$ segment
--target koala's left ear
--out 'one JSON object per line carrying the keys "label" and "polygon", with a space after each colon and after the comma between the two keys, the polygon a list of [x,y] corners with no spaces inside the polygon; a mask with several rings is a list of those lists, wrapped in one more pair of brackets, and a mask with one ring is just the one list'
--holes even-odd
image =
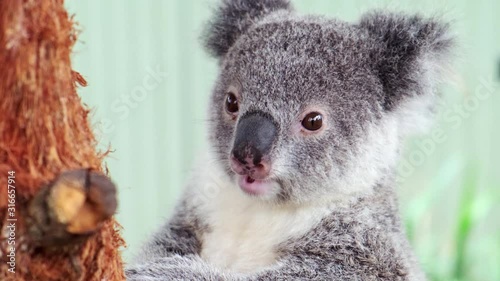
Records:
{"label": "koala's left ear", "polygon": [[384,88],[384,99],[382,103],[386,110],[391,110],[395,108],[403,101],[413,97],[433,94],[437,83],[441,77],[443,68],[448,65],[454,41],[449,30],[449,25],[433,19],[425,19],[418,16],[406,16],[390,13],[376,12],[365,15],[360,22],[360,27],[367,30],[373,45],[371,51],[375,70],[379,77]]}
{"label": "koala's left ear", "polygon": [[239,37],[243,34],[253,25],[265,16],[277,11],[284,10],[290,11],[292,8],[289,0],[221,0],[221,4],[216,11],[214,19],[209,24],[205,33],[204,39],[207,50],[215,57],[220,58],[226,55],[229,50]]}

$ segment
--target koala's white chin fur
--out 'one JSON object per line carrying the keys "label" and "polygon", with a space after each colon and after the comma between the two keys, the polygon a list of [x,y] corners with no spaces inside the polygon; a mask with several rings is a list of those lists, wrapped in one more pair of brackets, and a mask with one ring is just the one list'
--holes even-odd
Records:
{"label": "koala's white chin fur", "polygon": [[[208,262],[220,268],[242,273],[249,273],[260,270],[273,264],[277,258],[274,250],[276,246],[292,237],[303,235],[318,223],[325,216],[330,212],[331,208],[327,205],[301,207],[295,206],[274,204],[273,199],[280,190],[277,185],[266,194],[259,196],[253,196],[242,191],[237,182],[236,177],[230,178],[219,165],[200,166],[189,184],[189,191],[197,205],[197,214],[210,229],[202,238],[201,257]],[[213,163],[213,156],[209,154],[206,158],[211,159],[202,163]]]}
{"label": "koala's white chin fur", "polygon": [[[326,205],[317,206],[297,207],[273,204],[265,200],[245,194],[235,183],[222,176],[216,184],[219,192],[213,192],[210,200],[204,200],[200,198],[199,215],[210,227],[211,231],[207,232],[202,238],[202,246],[201,257],[210,263],[218,267],[241,273],[248,273],[261,270],[273,264],[276,260],[275,247],[290,238],[299,236],[304,234],[317,224],[331,211],[330,206]],[[221,173],[218,171],[203,171],[209,173],[209,180],[214,180],[213,176]]]}

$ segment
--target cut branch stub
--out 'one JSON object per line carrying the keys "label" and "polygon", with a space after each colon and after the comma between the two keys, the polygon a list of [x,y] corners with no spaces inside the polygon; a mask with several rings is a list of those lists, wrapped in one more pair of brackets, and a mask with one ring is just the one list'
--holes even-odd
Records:
{"label": "cut branch stub", "polygon": [[101,224],[115,213],[117,207],[116,192],[115,186],[108,177],[89,169],[81,169],[62,173],[52,182],[40,190],[29,204],[28,211],[28,227],[31,240],[40,246],[62,246],[79,242],[90,236],[100,228]]}

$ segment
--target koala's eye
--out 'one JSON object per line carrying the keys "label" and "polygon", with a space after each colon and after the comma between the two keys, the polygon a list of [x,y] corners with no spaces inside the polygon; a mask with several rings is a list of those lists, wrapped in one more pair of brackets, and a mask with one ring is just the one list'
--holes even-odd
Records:
{"label": "koala's eye", "polygon": [[235,94],[231,92],[230,92],[226,94],[226,100],[225,104],[227,112],[233,114],[237,112],[238,112],[239,108],[238,101]]}
{"label": "koala's eye", "polygon": [[307,114],[303,120],[302,121],[302,126],[306,129],[310,131],[314,131],[319,130],[322,126],[323,121],[323,117],[320,113],[316,112],[312,112],[308,114]]}

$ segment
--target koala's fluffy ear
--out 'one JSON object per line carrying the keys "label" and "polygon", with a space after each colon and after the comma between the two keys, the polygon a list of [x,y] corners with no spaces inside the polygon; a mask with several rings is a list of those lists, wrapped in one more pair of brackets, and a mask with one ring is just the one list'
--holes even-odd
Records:
{"label": "koala's fluffy ear", "polygon": [[436,83],[441,79],[442,71],[448,64],[450,55],[453,45],[453,38],[450,33],[448,24],[432,19],[425,19],[418,16],[406,16],[390,13],[377,12],[364,15],[359,26],[368,30],[369,35],[373,41],[373,57],[374,67],[383,85],[385,94],[382,103],[386,110],[391,110],[397,107],[401,102],[410,97],[433,95]]}
{"label": "koala's fluffy ear", "polygon": [[208,51],[214,56],[218,58],[223,57],[238,38],[242,34],[254,23],[264,16],[278,10],[291,10],[290,0],[222,0],[221,4],[217,10],[213,21],[209,24],[208,29],[205,34],[205,44]]}

